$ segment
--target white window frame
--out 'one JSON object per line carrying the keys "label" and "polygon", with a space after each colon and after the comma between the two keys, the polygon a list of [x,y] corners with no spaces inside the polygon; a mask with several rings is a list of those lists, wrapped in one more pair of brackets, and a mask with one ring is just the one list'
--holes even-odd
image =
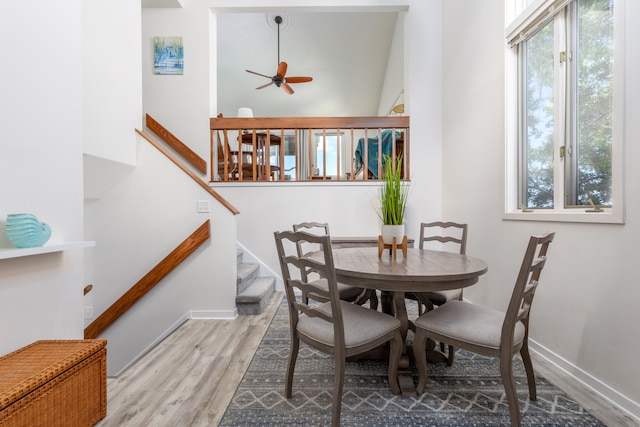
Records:
{"label": "white window frame", "polygon": [[[589,212],[591,208],[564,208],[564,160],[554,162],[555,200],[553,209],[523,209],[519,206],[518,191],[518,144],[518,47],[510,47],[510,42],[514,44],[528,35],[525,31],[545,19],[545,15],[558,13],[558,9],[562,8],[572,0],[533,0],[525,9],[523,0],[505,0],[506,19],[505,68],[505,105],[506,135],[505,152],[505,211],[502,219],[515,220],[624,224],[624,184],[623,180],[624,120],[624,73],[625,65],[624,20],[626,0],[615,0],[614,15],[613,80],[613,107],[612,176],[612,206],[599,212]],[[555,128],[554,158],[560,159],[559,152],[562,139],[557,136],[559,132],[564,132],[561,125]],[[556,101],[561,99],[556,91]],[[555,123],[563,123],[561,119]]]}

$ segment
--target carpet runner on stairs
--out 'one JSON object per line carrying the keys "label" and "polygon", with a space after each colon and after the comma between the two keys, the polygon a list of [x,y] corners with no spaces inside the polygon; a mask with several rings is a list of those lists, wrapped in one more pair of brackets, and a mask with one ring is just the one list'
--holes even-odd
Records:
{"label": "carpet runner on stairs", "polygon": [[258,276],[260,268],[259,264],[253,263],[243,263],[243,251],[238,248],[237,287],[236,305],[239,315],[256,315],[262,313],[275,288],[275,277],[262,277]]}

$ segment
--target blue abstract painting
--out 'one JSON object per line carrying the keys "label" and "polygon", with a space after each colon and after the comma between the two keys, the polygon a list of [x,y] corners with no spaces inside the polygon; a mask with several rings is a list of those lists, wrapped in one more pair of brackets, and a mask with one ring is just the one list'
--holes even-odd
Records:
{"label": "blue abstract painting", "polygon": [[154,74],[167,75],[180,75],[184,74],[184,50],[182,41],[182,37],[154,37]]}

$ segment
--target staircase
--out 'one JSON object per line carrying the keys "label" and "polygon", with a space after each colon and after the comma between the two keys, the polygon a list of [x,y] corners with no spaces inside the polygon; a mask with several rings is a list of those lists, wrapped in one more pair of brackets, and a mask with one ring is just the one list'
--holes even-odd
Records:
{"label": "staircase", "polygon": [[275,288],[275,277],[258,277],[260,266],[255,263],[242,263],[243,252],[239,247],[237,250],[237,276],[237,289],[236,304],[239,315],[256,315],[262,313]]}

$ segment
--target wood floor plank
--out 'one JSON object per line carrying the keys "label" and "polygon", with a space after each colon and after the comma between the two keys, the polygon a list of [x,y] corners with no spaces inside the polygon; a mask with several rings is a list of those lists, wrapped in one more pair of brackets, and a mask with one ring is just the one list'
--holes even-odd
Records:
{"label": "wood floor plank", "polygon": [[152,425],[157,426],[170,426],[181,425],[211,427],[219,423],[283,297],[283,292],[276,292],[261,315],[240,316],[232,320],[188,320],[158,345],[116,378],[108,378],[108,392],[107,417],[96,425],[100,427]]}
{"label": "wood floor plank", "polygon": [[[218,425],[273,317],[283,297],[282,292],[277,292],[271,299],[263,314],[250,316],[240,316],[232,320],[189,320],[137,362],[116,378],[108,378],[108,416],[96,425],[100,427],[123,426],[169,426],[214,427]],[[607,400],[586,389],[572,378],[533,353],[535,371],[571,396],[607,425],[639,425],[633,418]]]}

